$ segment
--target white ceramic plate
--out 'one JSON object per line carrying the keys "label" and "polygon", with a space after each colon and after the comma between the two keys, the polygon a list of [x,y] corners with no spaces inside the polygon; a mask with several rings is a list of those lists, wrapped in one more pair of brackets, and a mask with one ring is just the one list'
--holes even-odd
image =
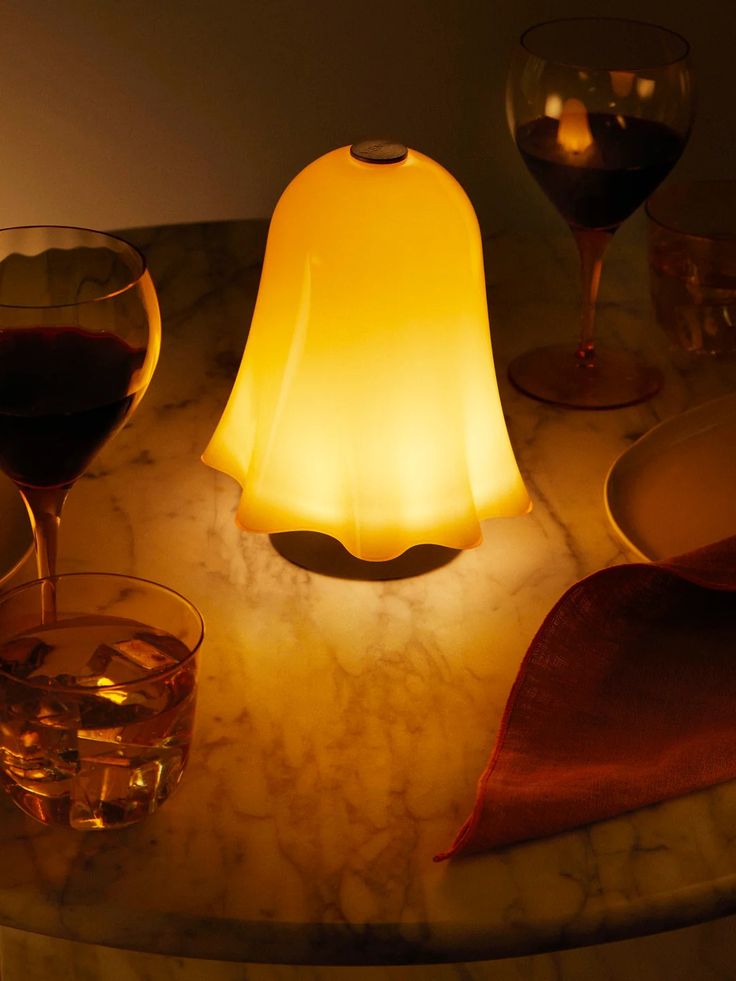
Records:
{"label": "white ceramic plate", "polygon": [[[32,532],[27,512],[17,489],[10,480],[0,473],[0,586],[4,585],[14,574],[29,556],[32,549]],[[31,574],[35,576],[35,568]]]}
{"label": "white ceramic plate", "polygon": [[645,559],[655,560],[683,553],[736,533],[736,395],[729,395],[704,404],[663,422],[647,433],[617,459],[608,474],[605,487],[605,501],[610,520],[627,547]]}

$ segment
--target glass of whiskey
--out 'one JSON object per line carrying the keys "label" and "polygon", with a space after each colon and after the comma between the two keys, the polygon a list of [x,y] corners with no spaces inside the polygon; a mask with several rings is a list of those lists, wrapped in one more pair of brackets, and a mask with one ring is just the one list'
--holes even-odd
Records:
{"label": "glass of whiskey", "polygon": [[[192,735],[197,687],[197,660],[204,629],[201,614],[185,597],[160,584],[123,575],[99,573],[77,573],[36,580],[0,594],[0,781],[14,802],[30,816],[45,824],[88,830],[123,828],[155,812],[177,787],[187,762]],[[42,599],[51,588],[56,596],[54,618],[41,617]]]}

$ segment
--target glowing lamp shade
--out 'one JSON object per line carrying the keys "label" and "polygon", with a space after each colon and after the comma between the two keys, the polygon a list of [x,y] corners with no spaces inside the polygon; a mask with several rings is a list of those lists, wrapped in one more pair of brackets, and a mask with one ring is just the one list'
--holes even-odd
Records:
{"label": "glowing lamp shade", "polygon": [[467,549],[481,542],[481,519],[525,513],[530,505],[506,431],[492,361],[479,227],[468,197],[450,174],[428,157],[395,144],[360,144],[329,152],[304,169],[284,191],[271,221],[258,297],[242,363],[224,413],[203,458],[206,463],[234,477],[243,487],[236,521],[245,530],[268,533],[305,530],[327,533],[361,559],[387,560],[422,542]]}

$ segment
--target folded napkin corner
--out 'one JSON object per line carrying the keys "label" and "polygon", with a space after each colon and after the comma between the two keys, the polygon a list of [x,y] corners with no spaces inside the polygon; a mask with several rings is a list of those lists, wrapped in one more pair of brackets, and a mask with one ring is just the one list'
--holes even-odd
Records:
{"label": "folded napkin corner", "polygon": [[736,741],[733,737],[736,699],[736,535],[702,549],[656,563],[634,563],[600,570],[572,586],[549,612],[526,653],[508,699],[491,757],[479,781],[475,806],[448,850],[435,856],[435,861],[480,852],[569,830],[736,777]]}

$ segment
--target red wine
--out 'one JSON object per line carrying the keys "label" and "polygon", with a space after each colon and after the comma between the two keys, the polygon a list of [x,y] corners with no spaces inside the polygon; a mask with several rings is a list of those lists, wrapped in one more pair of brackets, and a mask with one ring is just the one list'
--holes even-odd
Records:
{"label": "red wine", "polygon": [[590,112],[587,121],[593,143],[580,154],[566,150],[558,141],[558,120],[547,117],[537,119],[516,128],[516,141],[527,167],[550,199],[571,225],[589,229],[615,229],[646,199],[665,177],[679,157],[686,139],[664,124],[650,120]]}
{"label": "red wine", "polygon": [[103,332],[93,333],[76,327],[54,326],[0,329],[0,468],[18,484],[31,487],[52,487],[70,483],[80,476],[103,443],[121,426],[143,392],[135,390],[134,375],[144,363],[145,349],[131,347],[115,335]]}

